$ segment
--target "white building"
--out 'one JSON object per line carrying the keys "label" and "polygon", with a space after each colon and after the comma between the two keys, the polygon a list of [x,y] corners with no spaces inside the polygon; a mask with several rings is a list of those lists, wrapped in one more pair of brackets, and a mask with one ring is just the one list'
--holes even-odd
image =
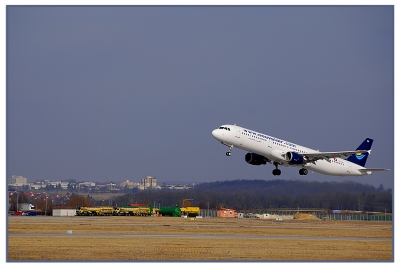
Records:
{"label": "white building", "polygon": [[30,188],[33,189],[37,190],[43,188],[44,188],[47,186],[43,184],[33,183],[31,185],[30,183]]}
{"label": "white building", "polygon": [[28,185],[27,178],[22,176],[12,175],[12,176],[9,181],[9,185],[16,186],[23,186]]}
{"label": "white building", "polygon": [[53,216],[75,216],[76,214],[76,210],[74,209],[53,209],[52,217]]}
{"label": "white building", "polygon": [[152,189],[157,189],[157,178],[150,176],[146,176],[145,178],[141,179],[140,185],[139,186],[139,190]]}
{"label": "white building", "polygon": [[127,180],[126,181],[121,183],[120,186],[122,188],[126,188],[130,189],[135,188],[139,186],[139,184],[134,182],[129,182],[131,181]]}
{"label": "white building", "polygon": [[55,187],[57,187],[59,184],[63,190],[67,190],[68,188],[69,182],[66,182],[59,181],[55,182],[49,182],[49,184]]}
{"label": "white building", "polygon": [[79,188],[83,186],[89,187],[93,187],[96,186],[95,182],[82,182],[78,184]]}

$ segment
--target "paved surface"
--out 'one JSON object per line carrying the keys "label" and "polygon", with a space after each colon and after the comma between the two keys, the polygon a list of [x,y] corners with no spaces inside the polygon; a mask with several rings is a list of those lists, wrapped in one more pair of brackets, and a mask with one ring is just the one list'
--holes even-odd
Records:
{"label": "paved surface", "polygon": [[97,237],[120,238],[122,237],[127,238],[170,238],[177,239],[175,238],[206,239],[260,239],[299,240],[324,240],[347,241],[392,241],[392,238],[366,238],[344,237],[339,237],[303,236],[251,236],[229,235],[195,235],[173,234],[111,234],[70,234],[66,233],[64,234],[10,234],[7,236],[12,237],[16,236],[25,237],[87,237]]}

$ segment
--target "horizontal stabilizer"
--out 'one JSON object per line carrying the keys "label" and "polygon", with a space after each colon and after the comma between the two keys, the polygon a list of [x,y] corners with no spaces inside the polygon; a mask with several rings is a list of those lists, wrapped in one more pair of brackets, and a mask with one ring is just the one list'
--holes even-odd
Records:
{"label": "horizontal stabilizer", "polygon": [[312,162],[323,159],[329,161],[329,159],[334,158],[339,158],[346,159],[351,156],[355,154],[360,154],[365,153],[369,154],[370,152],[370,150],[357,150],[353,151],[348,151],[328,152],[322,152],[308,153],[304,153],[300,154],[302,155],[309,159],[310,162]]}
{"label": "horizontal stabilizer", "polygon": [[390,171],[390,169],[380,168],[366,168],[364,169],[359,169],[360,172],[364,175],[369,175],[373,173],[371,172],[384,171]]}

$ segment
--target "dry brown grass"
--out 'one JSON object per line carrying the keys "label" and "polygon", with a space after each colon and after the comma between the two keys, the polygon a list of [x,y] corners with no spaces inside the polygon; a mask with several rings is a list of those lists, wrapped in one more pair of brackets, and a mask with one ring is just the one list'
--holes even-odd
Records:
{"label": "dry brown grass", "polygon": [[[218,260],[285,260],[319,260],[328,261],[332,260],[393,261],[392,241],[376,240],[383,238],[392,238],[392,222],[336,221],[273,221],[246,219],[234,219],[207,218],[192,220],[188,218],[149,217],[74,217],[70,218],[16,217],[9,217],[8,226],[8,260],[47,260],[66,261],[70,260],[95,261],[124,261],[139,260],[143,261]],[[69,229],[73,234],[66,234]]]}

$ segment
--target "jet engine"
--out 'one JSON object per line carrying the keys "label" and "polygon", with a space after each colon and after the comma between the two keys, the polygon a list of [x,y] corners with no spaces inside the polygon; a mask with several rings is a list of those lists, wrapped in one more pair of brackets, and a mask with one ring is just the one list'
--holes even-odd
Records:
{"label": "jet engine", "polygon": [[287,152],[286,155],[286,159],[289,163],[290,164],[302,164],[304,160],[303,156],[295,152]]}
{"label": "jet engine", "polygon": [[250,164],[253,165],[265,165],[268,160],[263,156],[259,155],[255,153],[247,153],[245,156],[245,161]]}

